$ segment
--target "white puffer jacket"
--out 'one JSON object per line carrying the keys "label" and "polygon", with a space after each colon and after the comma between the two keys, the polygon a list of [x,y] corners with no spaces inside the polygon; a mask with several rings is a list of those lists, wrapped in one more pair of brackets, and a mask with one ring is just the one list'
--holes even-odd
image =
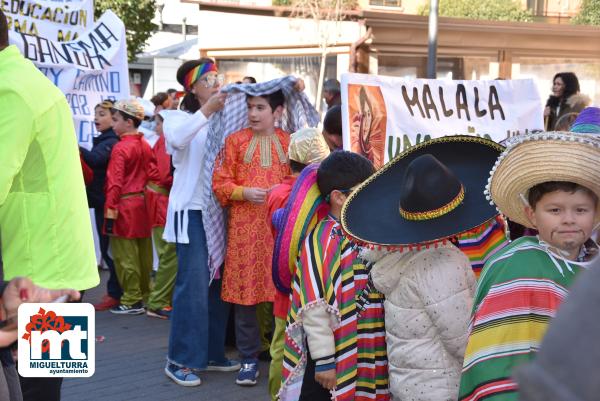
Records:
{"label": "white puffer jacket", "polygon": [[455,401],[458,396],[459,383],[464,353],[467,341],[467,333],[476,281],[467,257],[453,245],[448,244],[437,248],[402,253],[396,252],[387,254],[374,265],[371,272],[375,287],[385,295],[385,321],[390,380],[390,389],[396,401]]}

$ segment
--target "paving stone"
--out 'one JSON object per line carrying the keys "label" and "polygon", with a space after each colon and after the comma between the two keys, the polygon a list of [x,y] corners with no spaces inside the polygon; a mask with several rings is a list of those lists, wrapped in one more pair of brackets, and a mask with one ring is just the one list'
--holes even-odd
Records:
{"label": "paving stone", "polygon": [[[268,374],[268,363],[260,361],[260,377],[256,387],[241,387],[235,384],[236,372],[223,373],[207,372],[201,376],[203,383],[199,387],[186,388],[175,384],[165,376],[164,370],[169,331],[169,322],[141,315],[137,316],[118,316],[107,311],[96,313],[96,335],[106,336],[104,342],[96,344],[96,372],[91,378],[65,379],[62,388],[62,401],[230,401],[269,401],[267,382]],[[94,303],[99,301],[105,291],[105,283],[108,275],[106,271],[101,271],[102,282],[100,286],[86,292],[84,302]],[[228,349],[228,357],[236,358],[235,349]]]}

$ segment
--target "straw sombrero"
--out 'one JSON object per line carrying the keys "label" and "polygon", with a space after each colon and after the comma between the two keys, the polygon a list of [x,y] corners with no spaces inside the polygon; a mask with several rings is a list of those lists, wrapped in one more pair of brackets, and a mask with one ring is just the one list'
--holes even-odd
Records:
{"label": "straw sombrero", "polygon": [[495,204],[498,210],[510,220],[527,227],[534,228],[525,213],[526,200],[529,189],[538,184],[550,181],[560,181],[571,182],[584,186],[600,196],[600,138],[597,136],[567,132],[544,132],[514,137],[507,141],[507,148],[498,159],[490,174],[485,193],[491,204]]}
{"label": "straw sombrero", "polygon": [[462,233],[481,228],[486,229],[485,223],[493,221],[498,212],[486,200],[483,192],[491,168],[504,148],[491,140],[472,136],[458,135],[433,139],[410,148],[393,159],[357,188],[344,204],[341,215],[341,221],[344,232],[358,244],[369,247],[385,247],[396,250],[426,247],[455,237]]}

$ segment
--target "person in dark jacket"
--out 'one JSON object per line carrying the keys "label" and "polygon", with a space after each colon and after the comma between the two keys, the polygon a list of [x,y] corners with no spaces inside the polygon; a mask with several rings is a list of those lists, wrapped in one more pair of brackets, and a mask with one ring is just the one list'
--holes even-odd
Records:
{"label": "person in dark jacket", "polygon": [[106,310],[118,306],[122,291],[115,270],[114,263],[108,252],[109,241],[107,236],[102,233],[104,207],[105,201],[104,189],[108,164],[113,146],[118,142],[119,138],[113,130],[111,109],[115,104],[111,100],[106,100],[95,106],[95,121],[96,129],[101,134],[93,139],[93,146],[90,151],[80,147],[82,159],[93,169],[93,180],[91,184],[86,186],[89,207],[94,209],[96,226],[100,243],[101,255],[109,269],[110,275],[107,284],[107,293],[100,303],[94,305],[96,310]]}
{"label": "person in dark jacket", "polygon": [[574,120],[579,112],[580,112],[591,103],[591,99],[587,95],[580,93],[580,86],[577,76],[571,72],[562,72],[556,74],[553,79],[552,94],[548,99],[544,111],[545,127],[546,131],[564,130],[568,130],[568,119]]}

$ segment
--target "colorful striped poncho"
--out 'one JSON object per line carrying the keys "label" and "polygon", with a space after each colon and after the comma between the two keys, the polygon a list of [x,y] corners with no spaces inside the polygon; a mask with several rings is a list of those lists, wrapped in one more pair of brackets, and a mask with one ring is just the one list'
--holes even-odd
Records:
{"label": "colorful striped poncho", "polygon": [[329,216],[317,224],[304,241],[293,282],[291,308],[287,318],[284,354],[282,387],[279,396],[282,401],[294,401],[299,399],[306,363],[307,351],[306,334],[303,328],[302,317],[305,310],[316,305],[325,305],[331,314],[331,320],[322,324],[332,324],[335,341],[335,358],[337,377],[337,387],[332,393],[332,400],[343,401],[389,400],[388,377],[383,305],[383,295],[374,291],[369,293],[366,308],[359,316],[356,302],[368,282],[368,270],[359,260],[357,251],[341,231],[341,226],[333,217]]}
{"label": "colorful striped poncho", "polygon": [[458,236],[458,247],[462,252],[466,254],[470,261],[475,276],[479,278],[481,270],[488,259],[507,245],[509,242],[505,227],[505,223],[499,215],[492,223],[487,226],[483,231],[475,233],[465,233]]}
{"label": "colorful striped poncho", "polygon": [[522,237],[500,251],[487,262],[480,277],[475,297],[469,337],[464,360],[460,386],[459,400],[470,401],[487,400],[518,400],[517,386],[511,377],[515,367],[533,358],[550,322],[567,293],[576,275],[585,264],[563,260],[553,255],[542,245],[536,237]]}

